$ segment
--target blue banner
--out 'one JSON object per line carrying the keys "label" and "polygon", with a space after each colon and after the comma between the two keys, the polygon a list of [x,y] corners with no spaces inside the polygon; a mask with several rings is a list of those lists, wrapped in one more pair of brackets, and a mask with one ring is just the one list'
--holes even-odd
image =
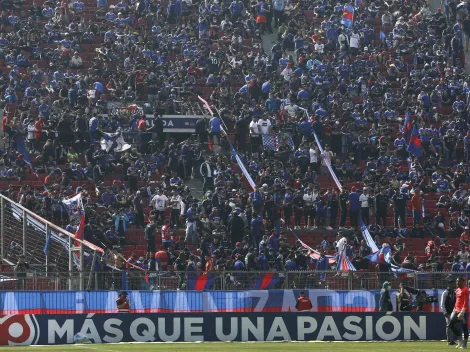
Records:
{"label": "blue banner", "polygon": [[[375,312],[379,310],[380,290],[368,291],[361,290],[339,291],[317,288],[318,281],[314,276],[305,281],[299,290],[282,290],[278,289],[268,290],[212,291],[129,291],[130,309],[131,313],[190,312],[286,312],[294,310],[301,288],[311,300],[313,305],[312,312]],[[16,291],[6,292],[0,292],[0,314],[68,314],[91,313],[117,313],[116,302],[119,293],[115,291]],[[270,280],[279,280],[280,285],[285,279],[285,273],[278,273],[278,276],[272,278],[264,277],[260,287],[272,284]],[[425,290],[429,295],[437,297],[439,301],[443,290]],[[439,306],[437,302],[426,307],[427,311],[439,312]],[[396,291],[392,291],[392,304],[396,305]],[[362,277],[358,276],[356,281],[360,282]],[[366,276],[364,280],[371,280]],[[257,278],[253,278],[253,284]],[[7,282],[4,286],[11,283]]]}
{"label": "blue banner", "polygon": [[445,320],[442,314],[432,313],[396,313],[392,314],[378,313],[303,313],[264,313],[260,314],[246,313],[216,314],[211,313],[141,314],[98,314],[92,315],[82,314],[58,316],[54,315],[14,315],[2,317],[0,328],[0,345],[47,345],[70,344],[77,340],[87,339],[91,343],[152,342],[203,342],[254,341],[392,341],[403,340],[445,340]]}

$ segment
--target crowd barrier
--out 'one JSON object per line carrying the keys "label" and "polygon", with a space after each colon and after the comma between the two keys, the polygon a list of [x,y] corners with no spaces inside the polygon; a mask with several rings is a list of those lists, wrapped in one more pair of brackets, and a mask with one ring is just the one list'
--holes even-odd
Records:
{"label": "crowd barrier", "polygon": [[[211,271],[208,275],[196,272],[171,271],[147,272],[136,270],[127,271],[82,272],[44,272],[43,266],[38,270],[32,270],[26,273],[26,277],[19,277],[15,271],[6,271],[0,272],[0,291],[25,290],[29,291],[89,290],[118,290],[122,289],[137,290],[192,290],[237,291],[275,289],[321,289],[344,290],[381,290],[383,281],[390,281],[395,288],[401,283],[407,286],[423,289],[443,289],[447,287],[447,277],[451,274],[454,278],[461,276],[467,279],[467,272],[413,272],[397,274],[393,273],[367,272],[359,271],[355,272],[319,271],[283,271],[279,272],[247,271]],[[80,285],[81,278],[85,281],[82,289]]]}
{"label": "crowd barrier", "polygon": [[[132,313],[179,313],[186,312],[190,313],[211,312],[287,312],[296,311],[295,306],[301,290],[260,290],[238,291],[127,291]],[[0,292],[0,315],[17,314],[68,314],[117,313],[116,302],[119,291],[11,291],[9,292]],[[336,290],[315,289],[303,291],[311,299],[314,312],[377,312],[379,308],[380,290],[371,291],[359,290],[346,291]],[[424,310],[428,312],[439,312],[439,303],[443,290],[426,290],[428,295],[436,297],[438,302],[425,305]],[[392,290],[392,303],[396,312],[396,290]]]}
{"label": "crowd barrier", "polygon": [[44,315],[13,315],[5,316],[0,319],[0,345],[53,345],[74,343],[77,334],[88,339],[92,343],[147,342],[250,341],[338,341],[445,340],[445,321],[443,315],[432,313],[358,313],[354,314],[340,313],[305,313],[244,313],[222,314],[206,313],[184,314],[106,314]]}

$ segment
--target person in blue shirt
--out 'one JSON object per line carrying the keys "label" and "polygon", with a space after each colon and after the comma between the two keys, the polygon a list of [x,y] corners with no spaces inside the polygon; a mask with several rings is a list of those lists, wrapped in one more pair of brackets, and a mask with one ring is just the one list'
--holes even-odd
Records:
{"label": "person in blue shirt", "polygon": [[259,189],[256,188],[252,193],[250,193],[249,197],[251,201],[251,203],[256,213],[260,214],[264,204],[264,201],[263,196],[259,190]]}
{"label": "person in blue shirt", "polygon": [[395,139],[394,144],[394,145],[396,149],[397,156],[399,156],[405,159],[408,153],[406,150],[406,141],[402,133],[400,133],[398,137]]}
{"label": "person in blue shirt", "polygon": [[73,9],[75,13],[79,13],[83,12],[85,8],[85,4],[84,3],[80,1],[77,1],[73,3]]}
{"label": "person in blue shirt", "polygon": [[351,189],[351,192],[348,197],[349,213],[350,219],[350,223],[351,227],[355,229],[358,225],[358,220],[360,205],[359,199],[359,195],[356,191],[356,187],[354,185]]}
{"label": "person in blue shirt", "polygon": [[244,3],[240,0],[235,0],[231,2],[230,8],[232,16],[231,20],[233,24],[234,23],[241,17],[244,12],[245,8]]}
{"label": "person in blue shirt", "polygon": [[186,215],[187,216],[186,223],[186,231],[185,242],[189,244],[196,244],[197,224],[196,220],[197,218],[197,204],[192,204],[190,209],[187,210]]}
{"label": "person in blue shirt", "polygon": [[106,13],[105,17],[106,21],[110,22],[114,22],[115,21],[117,17],[115,13],[110,11],[107,13]]}
{"label": "person in blue shirt", "polygon": [[294,259],[294,255],[292,253],[288,258],[284,266],[285,270],[290,271],[296,270],[297,266],[296,267],[296,263]]}
{"label": "person in blue shirt", "polygon": [[42,117],[46,119],[46,120],[49,119],[51,109],[49,105],[47,103],[43,102],[39,107],[39,111]]}
{"label": "person in blue shirt", "polygon": [[452,265],[451,271],[453,272],[457,272],[464,271],[464,267],[463,266],[460,262],[460,258],[459,256],[455,256],[454,259],[454,263]]}
{"label": "person in blue shirt", "polygon": [[261,89],[262,95],[264,99],[268,98],[271,92],[272,88],[272,84],[269,79],[263,83]]}
{"label": "person in blue shirt", "polygon": [[305,101],[310,99],[310,94],[307,90],[303,89],[302,89],[298,92],[297,96],[297,100],[300,102],[305,100]]}
{"label": "person in blue shirt", "polygon": [[[209,126],[211,143],[219,144],[218,143],[221,132],[221,124],[222,122],[220,117],[218,116],[214,116],[210,119],[209,124]],[[217,137],[215,143],[214,140],[214,136],[216,136]]]}
{"label": "person in blue shirt", "polygon": [[287,0],[275,0],[273,1],[274,19],[274,27],[277,28],[284,22],[285,8],[287,4]]}
{"label": "person in blue shirt", "polygon": [[265,271],[269,270],[269,266],[267,262],[267,258],[266,257],[265,252],[266,251],[262,250],[259,255],[258,257],[258,261],[260,268],[260,270],[265,270]]}
{"label": "person in blue shirt", "polygon": [[53,17],[54,11],[50,6],[49,4],[46,4],[46,6],[42,11],[43,16],[48,19]]}
{"label": "person in blue shirt", "polygon": [[261,217],[259,216],[257,212],[253,212],[252,216],[251,227],[251,236],[253,241],[253,245],[257,248],[260,242],[262,234],[263,226],[263,221]]}
{"label": "person in blue shirt", "polygon": [[312,133],[312,128],[311,124],[307,119],[305,116],[299,124],[298,129],[298,130],[301,135],[302,135],[303,139],[303,141],[308,141]]}

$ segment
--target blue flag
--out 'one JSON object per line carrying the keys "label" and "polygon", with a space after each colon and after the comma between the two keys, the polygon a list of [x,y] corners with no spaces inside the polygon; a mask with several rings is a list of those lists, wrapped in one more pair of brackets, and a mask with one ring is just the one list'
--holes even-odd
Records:
{"label": "blue flag", "polygon": [[410,133],[412,132],[413,126],[410,114],[410,112],[408,111],[405,118],[403,128],[403,133],[406,141],[408,141]]}
{"label": "blue flag", "polygon": [[422,150],[422,146],[416,126],[412,131],[407,149],[408,152],[413,154],[417,157],[419,158],[423,155]]}
{"label": "blue flag", "polygon": [[380,31],[380,40],[386,40],[386,34],[382,31]]}
{"label": "blue flag", "polygon": [[194,273],[188,273],[187,288],[189,290],[194,290],[198,291],[209,290],[213,284],[215,280],[215,274],[211,272],[207,273],[200,273],[202,274]]}
{"label": "blue flag", "polygon": [[258,275],[253,286],[254,289],[259,290],[264,290],[273,288],[280,280],[278,274],[276,273],[266,273]]}
{"label": "blue flag", "polygon": [[353,27],[354,17],[354,8],[352,5],[348,4],[344,5],[343,15],[342,16],[341,23],[347,28],[351,28]]}
{"label": "blue flag", "polygon": [[38,175],[37,174],[34,169],[32,164],[30,161],[29,154],[27,150],[25,145],[23,136],[19,133],[18,133],[15,138],[17,150],[19,153],[23,155],[23,159],[30,168],[32,173],[36,175]]}
{"label": "blue flag", "polygon": [[373,263],[390,264],[391,262],[392,255],[391,248],[390,246],[386,246],[379,249],[381,250],[367,256],[367,260],[368,259]]}
{"label": "blue flag", "polygon": [[48,255],[48,250],[51,240],[51,233],[50,231],[47,233],[45,247],[44,245],[43,251],[45,255]]}

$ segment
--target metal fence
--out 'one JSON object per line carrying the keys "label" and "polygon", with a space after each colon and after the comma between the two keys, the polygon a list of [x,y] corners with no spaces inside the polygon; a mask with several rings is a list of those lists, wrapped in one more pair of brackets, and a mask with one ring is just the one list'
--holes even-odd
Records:
{"label": "metal fence", "polygon": [[[26,287],[26,283],[32,287],[38,287],[38,284],[29,284],[30,281],[41,281],[41,277],[48,273],[48,277],[57,277],[59,288],[50,288],[55,290],[60,289],[75,289],[72,279],[79,276],[78,285],[81,290],[91,286],[89,280],[91,271],[98,256],[97,250],[102,250],[88,242],[77,239],[70,233],[1,194],[0,195],[0,261],[4,264],[13,267],[18,263],[21,256],[25,256],[25,260],[31,267],[40,267],[38,271],[31,271],[27,273],[18,273],[18,275],[27,275],[26,279],[19,280],[22,286]],[[68,284],[64,284],[62,279],[63,275],[57,275],[56,272],[68,272],[64,276],[71,280]],[[0,277],[0,284],[11,283],[11,279],[7,277],[8,281],[4,282]],[[42,284],[40,284],[38,290],[42,290]]]}
{"label": "metal fence", "polygon": [[[399,283],[420,289],[446,289],[448,276],[470,278],[467,273],[457,272],[419,272],[395,275],[391,273],[365,272],[342,272],[328,271],[324,272],[310,271],[260,272],[254,271],[214,271],[209,273],[166,271],[149,272],[129,270],[130,271],[78,272],[55,272],[33,271],[22,273],[4,271],[0,273],[0,291],[13,291],[24,290],[29,291],[102,290],[180,290],[234,291],[278,289],[299,289],[361,290],[381,290],[384,281],[390,281],[393,288],[398,288]],[[81,286],[81,279],[86,283],[85,287]]]}

